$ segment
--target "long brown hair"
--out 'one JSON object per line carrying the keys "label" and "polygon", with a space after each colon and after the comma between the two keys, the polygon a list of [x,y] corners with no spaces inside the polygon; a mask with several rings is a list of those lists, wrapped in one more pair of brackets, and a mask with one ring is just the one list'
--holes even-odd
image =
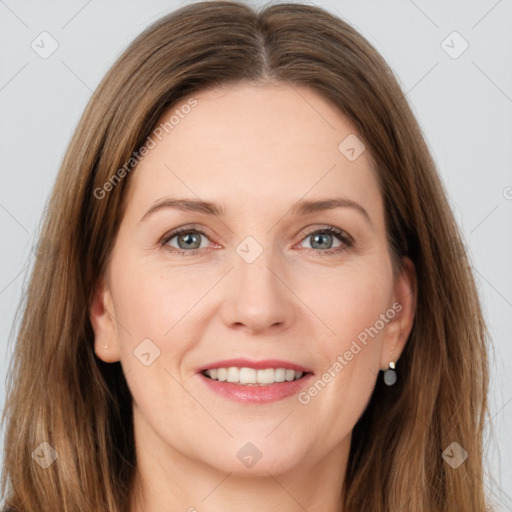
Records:
{"label": "long brown hair", "polygon": [[[40,232],[41,245],[24,298],[9,379],[3,422],[7,422],[2,483],[5,503],[21,512],[69,512],[128,511],[136,462],[132,421],[132,401],[120,363],[105,364],[95,356],[88,311],[96,282],[104,271],[122,215],[122,201],[133,169],[125,166],[148,137],[164,110],[199,91],[222,84],[242,82],[262,83],[273,80],[310,87],[341,110],[353,124],[376,163],[384,203],[389,244],[397,263],[406,254],[416,266],[418,293],[415,322],[404,352],[396,367],[401,379],[390,389],[379,379],[367,408],[354,429],[343,494],[345,512],[448,511],[482,512],[486,509],[483,487],[483,427],[487,414],[488,367],[486,351],[488,336],[467,255],[428,147],[395,76],[378,52],[350,25],[319,7],[289,3],[275,4],[258,11],[240,2],[212,1],[188,5],[160,19],[137,37],[117,60],[90,99],[63,160]],[[441,454],[455,441],[470,455],[456,470],[447,463]],[[57,460],[45,468],[35,462],[36,455],[47,459],[57,453]]]}

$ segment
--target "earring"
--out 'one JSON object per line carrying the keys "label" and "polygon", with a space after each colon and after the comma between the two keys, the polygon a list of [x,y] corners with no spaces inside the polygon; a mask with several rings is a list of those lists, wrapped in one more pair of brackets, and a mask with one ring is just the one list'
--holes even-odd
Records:
{"label": "earring", "polygon": [[397,376],[395,370],[395,364],[392,360],[389,364],[389,369],[385,370],[383,378],[384,378],[384,383],[389,386],[391,386],[395,384],[397,379]]}

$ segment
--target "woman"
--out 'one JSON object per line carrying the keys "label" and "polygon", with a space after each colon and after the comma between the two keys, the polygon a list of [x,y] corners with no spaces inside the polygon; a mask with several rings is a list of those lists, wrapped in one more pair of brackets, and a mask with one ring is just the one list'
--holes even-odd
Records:
{"label": "woman", "polygon": [[3,487],[7,505],[19,511],[301,510],[318,511],[484,511],[482,433],[487,411],[487,334],[472,276],[457,227],[424,139],[394,75],[373,47],[348,24],[319,8],[294,4],[272,5],[258,13],[241,3],[214,2],[191,4],[161,19],[136,38],[110,70],[89,102],[62,164],[41,233],[41,249],[26,296],[8,390]]}

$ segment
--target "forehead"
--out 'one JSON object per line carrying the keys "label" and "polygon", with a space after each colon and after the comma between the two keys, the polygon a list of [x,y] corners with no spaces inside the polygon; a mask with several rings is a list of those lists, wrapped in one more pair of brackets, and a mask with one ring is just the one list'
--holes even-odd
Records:
{"label": "forehead", "polygon": [[371,156],[366,148],[357,158],[347,158],[346,146],[353,146],[358,153],[364,147],[351,123],[334,105],[309,88],[282,83],[258,85],[243,83],[198,92],[170,108],[160,118],[151,135],[155,144],[141,161],[133,174],[130,194],[143,202],[154,201],[168,194],[199,197],[221,203],[237,202],[239,207],[247,209],[280,203],[293,203],[302,198],[339,194],[364,203],[377,214],[381,202]]}

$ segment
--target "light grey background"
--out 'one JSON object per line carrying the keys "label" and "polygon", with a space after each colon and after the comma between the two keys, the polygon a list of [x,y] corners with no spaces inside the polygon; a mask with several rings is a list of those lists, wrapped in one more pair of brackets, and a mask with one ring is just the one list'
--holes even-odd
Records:
{"label": "light grey background", "polygon": [[[495,349],[491,357],[492,384],[490,397],[495,437],[487,443],[487,466],[496,483],[487,481],[486,490],[498,510],[512,511],[512,342],[512,113],[512,0],[453,1],[395,0],[386,2],[342,0],[338,1],[318,0],[312,3],[324,7],[348,21],[377,48],[395,71],[427,138],[470,252]],[[86,104],[101,78],[127,44],[152,21],[186,3],[169,0],[118,0],[103,2],[96,0],[49,1],[42,3],[31,0],[0,0],[0,138],[1,144],[0,179],[0,343],[5,356],[0,364],[0,407],[5,401],[4,383],[12,350],[11,326],[28,271],[33,261],[32,247],[43,209],[71,135]],[[45,30],[58,42],[58,49],[45,60],[31,47],[32,43],[42,52],[51,48],[49,36],[39,36]],[[451,57],[463,49],[464,41],[452,32],[457,31],[470,47],[456,58]]]}

